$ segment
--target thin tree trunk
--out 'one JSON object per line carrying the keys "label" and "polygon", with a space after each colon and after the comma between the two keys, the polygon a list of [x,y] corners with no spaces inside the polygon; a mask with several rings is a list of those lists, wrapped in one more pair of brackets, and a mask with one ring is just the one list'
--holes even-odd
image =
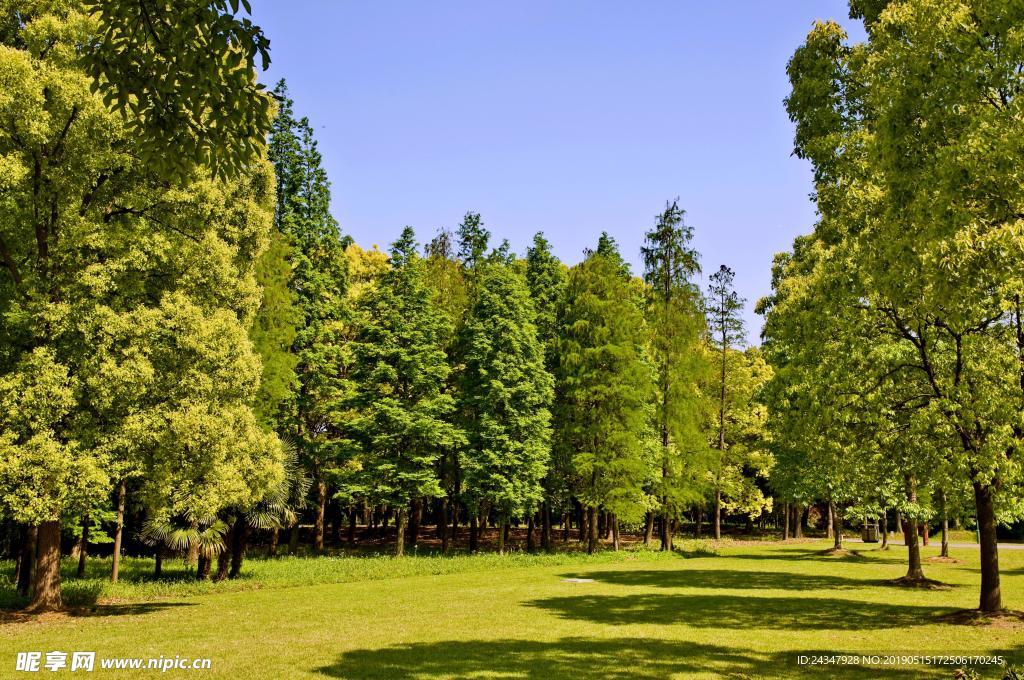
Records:
{"label": "thin tree trunk", "polygon": [[546,500],[542,503],[541,510],[541,520],[542,524],[541,531],[541,546],[544,551],[552,551],[552,526],[550,505]]}
{"label": "thin tree trunk", "polygon": [[347,538],[346,542],[349,547],[355,546],[356,542],[357,518],[357,512],[355,506],[350,506],[348,512],[348,521]]}
{"label": "thin tree trunk", "polygon": [[994,508],[994,486],[990,484],[983,484],[977,481],[972,484],[974,491],[980,542],[981,588],[979,609],[984,612],[995,612],[1002,609],[999,567],[998,560],[997,527]]}
{"label": "thin tree trunk", "polygon": [[940,490],[940,500],[942,516],[941,533],[941,557],[945,558],[949,558],[948,525],[948,519],[945,490]]}
{"label": "thin tree trunk", "polygon": [[563,513],[562,520],[563,543],[568,543],[570,540],[571,525],[568,513]]}
{"label": "thin tree trunk", "polygon": [[929,522],[925,521],[921,523],[921,528],[923,543],[924,547],[929,545]]}
{"label": "thin tree trunk", "polygon": [[126,484],[124,479],[119,481],[117,496],[117,511],[114,538],[111,577],[111,582],[117,583],[119,577],[119,573],[121,554],[126,498]]}
{"label": "thin tree trunk", "polygon": [[588,554],[593,554],[597,547],[598,534],[597,531],[598,508],[594,505],[589,508],[588,531],[588,537],[589,537],[587,550]]}
{"label": "thin tree trunk", "polygon": [[721,537],[721,489],[716,488],[715,493],[714,522],[714,538],[718,541]]}
{"label": "thin tree trunk", "polygon": [[407,520],[407,510],[404,504],[398,510],[396,521],[397,534],[396,543],[396,557],[404,557],[405,535]]}
{"label": "thin tree trunk", "polygon": [[469,548],[470,552],[477,552],[479,548],[479,522],[476,512],[471,512],[470,525]]}
{"label": "thin tree trunk", "polygon": [[534,534],[535,530],[535,519],[534,514],[531,514],[528,519],[527,528],[527,552],[534,552],[535,548],[535,538]]}
{"label": "thin tree trunk", "polygon": [[886,551],[888,548],[888,539],[889,535],[888,528],[887,508],[882,508],[881,527],[882,540],[881,549]]}
{"label": "thin tree trunk", "polygon": [[695,536],[699,539],[702,535],[703,513],[703,508],[698,506],[695,510]]}
{"label": "thin tree trunk", "polygon": [[156,548],[155,557],[154,574],[154,578],[158,579],[162,577],[163,548],[162,544],[158,544]]}
{"label": "thin tree trunk", "polygon": [[325,514],[327,499],[327,487],[326,482],[322,480],[318,480],[316,485],[317,487],[317,505],[314,529],[314,549],[316,553],[321,554],[324,550]]}
{"label": "thin tree trunk", "polygon": [[88,551],[90,520],[86,515],[83,519],[79,543],[78,558],[78,564],[76,574],[76,578],[83,578],[85,575],[88,556]]}
{"label": "thin tree trunk", "polygon": [[829,506],[829,513],[832,520],[832,530],[834,541],[834,549],[839,550],[843,548],[842,516],[839,510],[831,500]]}
{"label": "thin tree trunk", "polygon": [[300,527],[298,521],[291,527],[289,538],[289,555],[297,555],[298,551],[300,535]]}
{"label": "thin tree trunk", "polygon": [[17,589],[22,596],[26,596],[30,593],[36,567],[36,558],[39,528],[37,524],[26,527],[17,577]]}
{"label": "thin tree trunk", "polygon": [[449,500],[448,496],[444,496],[441,500],[441,504],[438,521],[438,531],[442,544],[442,553],[447,555],[450,545],[450,537],[448,524],[449,520]]}
{"label": "thin tree trunk", "polygon": [[501,516],[499,520],[498,533],[498,554],[504,554],[506,538],[507,520],[504,516]]}
{"label": "thin tree trunk", "polygon": [[33,577],[31,597],[28,610],[35,613],[60,610],[61,606],[60,561],[60,521],[49,521],[39,524],[36,547],[36,560]]}
{"label": "thin tree trunk", "polygon": [[617,515],[613,515],[611,521],[612,526],[612,530],[613,550],[618,551],[620,547],[620,540],[619,523]]}
{"label": "thin tree trunk", "polygon": [[783,525],[783,539],[784,541],[789,539],[790,527],[790,503],[785,503],[783,507],[784,524]]}
{"label": "thin tree trunk", "polygon": [[417,498],[412,503],[412,512],[409,529],[409,543],[411,548],[415,551],[418,545],[418,540],[422,515],[423,506],[422,499]]}
{"label": "thin tree trunk", "polygon": [[644,546],[649,546],[653,537],[654,519],[654,514],[650,511],[646,513],[644,536],[643,542]]}
{"label": "thin tree trunk", "polygon": [[244,516],[240,515],[236,520],[233,535],[233,540],[231,544],[231,564],[228,578],[232,579],[239,578],[245,554],[250,528]]}
{"label": "thin tree trunk", "polygon": [[660,544],[659,551],[665,551],[669,550],[669,538],[668,534],[669,530],[669,519],[666,510],[659,518],[659,538]]}

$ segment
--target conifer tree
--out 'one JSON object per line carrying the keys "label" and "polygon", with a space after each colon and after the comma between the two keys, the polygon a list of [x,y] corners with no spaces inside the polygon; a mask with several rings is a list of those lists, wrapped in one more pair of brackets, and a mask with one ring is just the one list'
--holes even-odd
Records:
{"label": "conifer tree", "polygon": [[504,529],[511,517],[535,513],[542,497],[541,481],[546,471],[550,454],[550,407],[552,395],[552,379],[545,367],[543,346],[537,336],[532,303],[524,276],[517,268],[496,257],[481,267],[476,300],[468,320],[464,397],[473,412],[480,415],[467,428],[467,445],[464,457],[465,492],[475,510],[485,501],[497,514],[499,521],[499,552],[504,551]]}
{"label": "conifer tree", "polygon": [[437,459],[442,449],[460,442],[462,434],[451,423],[455,400],[444,391],[449,368],[442,344],[445,333],[445,318],[434,310],[425,282],[423,261],[417,253],[413,230],[407,227],[391,248],[391,267],[381,278],[378,285],[361,300],[360,307],[367,321],[353,346],[355,387],[352,405],[358,414],[351,423],[364,454],[364,485],[376,500],[396,508],[398,535],[395,554],[403,556],[409,504],[415,499],[439,497],[442,493],[436,471]]}

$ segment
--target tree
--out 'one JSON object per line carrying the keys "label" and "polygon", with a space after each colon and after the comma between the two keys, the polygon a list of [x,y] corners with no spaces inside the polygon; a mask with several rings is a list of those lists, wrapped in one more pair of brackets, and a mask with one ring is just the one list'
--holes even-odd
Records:
{"label": "tree", "polygon": [[734,272],[722,264],[719,270],[711,276],[708,292],[708,318],[709,338],[718,355],[717,406],[717,440],[715,445],[718,450],[719,459],[715,467],[714,534],[715,539],[721,539],[722,486],[724,481],[722,475],[725,469],[728,392],[728,358],[730,350],[745,338],[741,314],[744,302],[733,289]]}
{"label": "tree", "polygon": [[660,504],[662,549],[671,549],[672,524],[685,508],[699,499],[702,489],[702,470],[708,463],[705,453],[707,448],[701,428],[704,406],[698,383],[705,369],[701,344],[705,323],[701,312],[699,290],[690,279],[700,271],[698,253],[690,246],[694,230],[684,224],[684,212],[674,200],[658,215],[655,227],[646,234],[641,253],[645,266],[644,278],[649,288],[647,316],[651,334],[651,351],[657,375],[656,423],[660,445],[660,480],[655,484],[654,492]]}
{"label": "tree", "polygon": [[408,507],[413,499],[438,497],[442,494],[436,474],[436,462],[440,451],[459,442],[463,435],[450,423],[455,401],[444,390],[449,368],[441,343],[444,336],[444,320],[433,308],[423,277],[423,262],[417,253],[413,230],[407,227],[391,248],[391,268],[381,277],[379,285],[364,297],[360,306],[367,320],[353,347],[355,359],[353,374],[356,384],[352,404],[359,414],[350,424],[365,455],[364,485],[375,498],[394,507],[398,511],[396,555],[404,555],[404,534],[408,517]]}
{"label": "tree", "polygon": [[556,375],[557,397],[555,424],[556,440],[560,454],[572,462],[577,496],[589,512],[588,553],[596,550],[598,509],[603,508],[628,520],[639,518],[648,505],[644,487],[650,477],[644,450],[645,433],[650,421],[649,407],[653,377],[643,354],[646,331],[635,291],[623,273],[620,259],[594,252],[570,271],[565,296],[559,317],[559,362]]}
{"label": "tree", "polygon": [[466,430],[467,444],[463,463],[465,491],[474,510],[485,502],[498,513],[499,521],[499,551],[504,552],[504,531],[509,518],[534,513],[542,500],[541,481],[546,473],[550,452],[550,409],[553,381],[544,364],[544,352],[534,324],[535,315],[525,277],[513,266],[496,259],[481,267],[477,296],[468,321],[464,396],[473,412],[480,415]]}
{"label": "tree", "polygon": [[[544,367],[552,376],[556,372],[558,357],[558,312],[565,290],[566,268],[552,252],[549,243],[539,231],[534,237],[532,246],[528,248],[526,259],[526,278],[536,317],[537,336],[544,348]],[[541,514],[541,544],[543,549],[550,550],[552,546],[551,531],[552,524],[551,515],[553,507],[563,511],[570,508],[570,490],[567,483],[568,473],[568,461],[552,457],[553,451],[549,451],[548,473],[543,481],[544,493]]]}
{"label": "tree", "polygon": [[330,212],[330,185],[308,119],[295,120],[292,113],[293,103],[288,97],[286,84],[281,80],[273,92],[282,103],[269,138],[269,156],[275,167],[278,203],[275,218],[276,228],[289,238],[294,260],[292,287],[300,317],[292,351],[297,361],[298,388],[289,409],[290,419],[289,433],[296,441],[302,459],[313,479],[315,494],[314,549],[319,552],[324,548],[325,515],[330,479],[336,472],[348,444],[342,435],[343,428],[336,418],[351,389],[344,367],[345,354],[343,334],[348,311],[346,306],[347,264],[345,245],[336,222]]}

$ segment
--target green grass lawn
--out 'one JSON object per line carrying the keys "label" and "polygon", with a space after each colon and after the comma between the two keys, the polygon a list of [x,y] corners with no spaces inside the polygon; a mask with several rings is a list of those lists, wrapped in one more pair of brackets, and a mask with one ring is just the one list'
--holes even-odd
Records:
{"label": "green grass lawn", "polygon": [[[96,651],[100,657],[210,657],[212,671],[95,672],[110,677],[279,678],[461,677],[546,678],[782,677],[952,678],[954,668],[800,667],[796,656],[822,654],[970,655],[1001,654],[1014,664],[1024,663],[1024,627],[949,624],[941,616],[977,604],[976,552],[954,548],[959,564],[926,564],[926,574],[952,586],[944,590],[905,590],[882,583],[904,573],[902,546],[883,553],[870,546],[853,545],[862,556],[837,558],[819,555],[826,542],[725,546],[715,556],[692,552],[670,556],[641,551],[597,555],[435,557],[250,560],[247,580],[223,584],[123,583],[112,589],[90,580],[101,602],[74,615],[0,624],[0,677],[13,676],[16,651]],[[1024,610],[1024,550],[1002,552],[1004,604]],[[128,578],[146,564],[130,560]],[[592,582],[565,582],[570,576]],[[999,677],[991,668],[981,677]]]}

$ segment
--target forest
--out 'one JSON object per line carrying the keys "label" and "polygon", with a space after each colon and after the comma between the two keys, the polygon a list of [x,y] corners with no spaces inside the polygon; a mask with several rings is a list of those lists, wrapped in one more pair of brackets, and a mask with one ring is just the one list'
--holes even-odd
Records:
{"label": "forest", "polygon": [[[686,188],[634,222],[646,226],[641,253],[622,253],[613,233],[593,233],[584,253],[556,253],[541,231],[518,253],[471,208],[458,225],[406,227],[391,244],[356,243],[331,214],[331,188],[312,122],[281,79],[271,90],[257,80],[270,58],[268,38],[248,19],[246,0],[120,3],[113,0],[0,0],[0,553],[9,561],[10,607],[36,613],[63,609],[62,584],[98,567],[117,583],[125,555],[150,558],[157,579],[168,562],[183,562],[190,579],[214,582],[244,578],[249,556],[393,555],[652,550],[674,552],[682,538],[827,536],[829,556],[849,556],[843,532],[906,544],[902,587],[933,588],[921,549],[941,533],[941,558],[949,559],[950,532],[974,532],[979,558],[975,598],[981,615],[1021,605],[1002,598],[999,545],[1024,521],[1024,278],[1024,114],[1024,8],[1012,1],[850,0],[851,17],[863,22],[867,40],[854,42],[837,22],[818,21],[789,60],[786,110],[795,127],[794,154],[811,163],[817,221],[773,260],[771,293],[757,301],[740,298],[729,264],[702,262],[684,209]],[[748,303],[764,321],[760,338],[742,320]]]}

